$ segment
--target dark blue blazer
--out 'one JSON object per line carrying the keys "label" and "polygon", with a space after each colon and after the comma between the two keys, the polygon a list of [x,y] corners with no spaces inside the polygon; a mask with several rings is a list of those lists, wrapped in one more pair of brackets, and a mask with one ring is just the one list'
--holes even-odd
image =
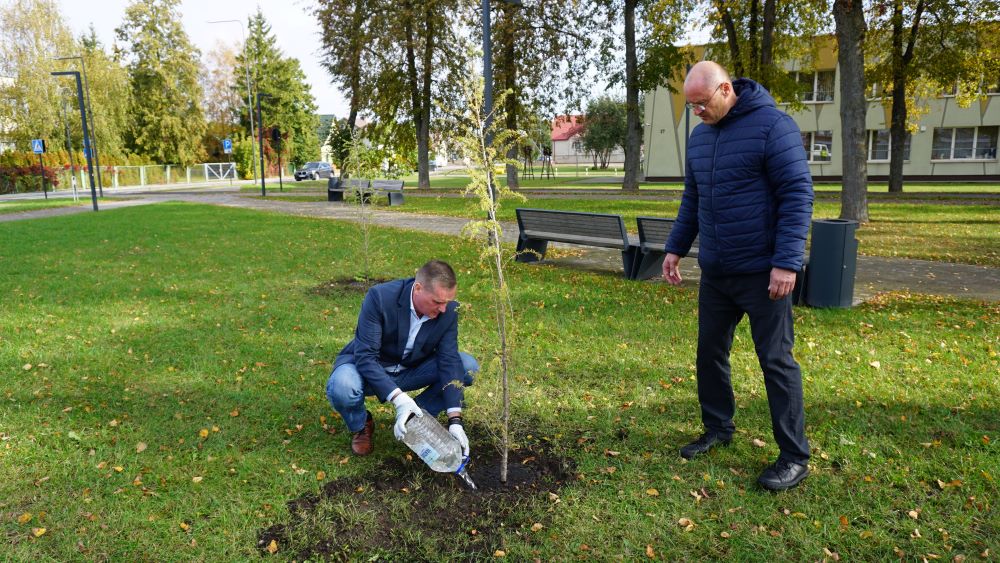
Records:
{"label": "dark blue blazer", "polygon": [[458,303],[453,301],[448,304],[445,312],[421,325],[410,354],[402,358],[410,329],[410,297],[415,278],[396,280],[374,286],[367,293],[362,304],[354,339],[343,348],[335,362],[334,369],[344,364],[354,364],[365,383],[371,387],[379,399],[385,401],[390,393],[399,386],[385,373],[384,367],[400,365],[406,368],[413,368],[436,356],[440,379],[439,383],[443,389],[446,408],[460,407],[463,395],[461,385],[452,383],[463,381],[463,366],[458,349]]}
{"label": "dark blue blazer", "polygon": [[699,264],[703,272],[716,275],[748,274],[768,271],[774,267],[797,271],[802,268],[806,239],[812,215],[813,193],[812,181],[799,128],[789,116],[775,107],[775,102],[766,89],[751,80],[741,78],[732,83],[739,100],[727,115],[715,125],[697,124],[689,139],[687,150],[685,188],[676,222],[665,245],[665,251],[683,256],[687,254],[696,236],[700,236]]}

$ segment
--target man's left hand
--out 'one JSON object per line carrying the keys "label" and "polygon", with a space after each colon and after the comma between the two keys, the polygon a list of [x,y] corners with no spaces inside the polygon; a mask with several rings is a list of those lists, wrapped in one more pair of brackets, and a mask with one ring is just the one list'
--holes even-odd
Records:
{"label": "man's left hand", "polygon": [[469,441],[462,425],[460,424],[449,424],[448,432],[458,440],[462,447],[464,457],[468,457],[470,452]]}
{"label": "man's left hand", "polygon": [[789,295],[794,288],[796,280],[796,271],[773,267],[770,274],[770,280],[768,288],[770,300],[779,300]]}

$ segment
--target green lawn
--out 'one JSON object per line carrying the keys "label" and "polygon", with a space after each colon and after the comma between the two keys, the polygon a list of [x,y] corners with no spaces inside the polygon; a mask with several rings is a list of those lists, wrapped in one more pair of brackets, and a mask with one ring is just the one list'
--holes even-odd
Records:
{"label": "green lawn", "polygon": [[[349,458],[348,437],[324,399],[323,388],[333,357],[352,333],[361,294],[316,295],[310,289],[333,277],[358,274],[357,227],[329,221],[198,205],[161,204],[0,225],[0,270],[4,296],[0,304],[0,525],[3,560],[168,560],[233,561],[257,558],[257,530],[289,520],[286,502],[336,479],[357,479],[406,454],[390,435],[391,408],[371,401],[379,426],[373,456]],[[766,494],[753,481],[775,454],[763,384],[745,325],[739,328],[732,363],[739,410],[735,443],[703,459],[683,462],[675,449],[700,431],[694,374],[697,291],[560,266],[514,264],[508,270],[518,322],[513,411],[518,436],[531,435],[576,460],[579,478],[559,490],[558,504],[540,491],[540,502],[517,509],[501,531],[509,560],[644,559],[648,550],[670,560],[791,561],[820,560],[832,553],[847,561],[993,558],[1000,547],[1000,382],[1000,309],[997,304],[890,293],[849,311],[796,308],[797,356],[803,366],[808,432],[814,451],[811,477],[795,491]],[[385,277],[406,275],[431,256],[450,260],[459,270],[463,348],[478,356],[485,369],[467,395],[470,424],[492,413],[498,384],[489,358],[494,345],[489,273],[479,268],[476,249],[457,238],[376,228],[374,244],[395,250],[376,261]],[[484,452],[490,437],[473,433],[473,445]],[[296,545],[281,546],[277,556],[291,558]],[[381,555],[405,561],[409,551]]]}
{"label": "green lawn", "polygon": [[[31,200],[0,200],[0,214],[16,213],[44,209],[80,206],[92,206],[92,202],[88,193],[85,197],[81,197],[79,201],[74,202],[71,198],[58,198]],[[108,201],[106,198],[98,198],[98,205]]]}
{"label": "green lawn", "polygon": [[[956,205],[925,203],[904,203],[872,201],[870,205],[870,222],[858,229],[859,251],[862,255],[911,258],[1000,267],[1000,207],[993,205]],[[680,200],[650,200],[604,199],[591,197],[569,198],[530,197],[525,203],[505,202],[500,210],[500,220],[515,221],[514,208],[529,207],[558,210],[622,214],[629,230],[635,232],[635,216],[675,217]],[[453,197],[411,197],[402,206],[389,208],[381,201],[378,209],[460,217],[474,217],[481,213],[473,200]],[[840,203],[820,201],[815,204],[814,218],[835,218],[839,216]],[[325,197],[312,197],[311,201],[325,201]],[[293,201],[304,201],[301,196]]]}

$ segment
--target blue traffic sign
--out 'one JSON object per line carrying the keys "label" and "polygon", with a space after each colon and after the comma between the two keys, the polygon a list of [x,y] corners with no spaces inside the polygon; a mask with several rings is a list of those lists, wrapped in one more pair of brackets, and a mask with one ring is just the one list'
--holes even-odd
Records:
{"label": "blue traffic sign", "polygon": [[228,154],[232,153],[233,149],[232,139],[227,138],[223,140],[223,145],[224,153]]}
{"label": "blue traffic sign", "polygon": [[31,142],[33,152],[36,154],[42,154],[46,152],[44,140],[40,139],[33,139]]}

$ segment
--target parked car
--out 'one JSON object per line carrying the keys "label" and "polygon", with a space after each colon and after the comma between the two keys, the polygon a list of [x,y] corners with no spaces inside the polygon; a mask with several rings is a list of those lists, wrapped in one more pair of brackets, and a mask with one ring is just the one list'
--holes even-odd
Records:
{"label": "parked car", "polygon": [[323,162],[308,162],[303,166],[294,172],[295,181],[299,181],[307,179],[315,180],[321,178],[328,178],[332,176],[333,172],[331,164]]}

